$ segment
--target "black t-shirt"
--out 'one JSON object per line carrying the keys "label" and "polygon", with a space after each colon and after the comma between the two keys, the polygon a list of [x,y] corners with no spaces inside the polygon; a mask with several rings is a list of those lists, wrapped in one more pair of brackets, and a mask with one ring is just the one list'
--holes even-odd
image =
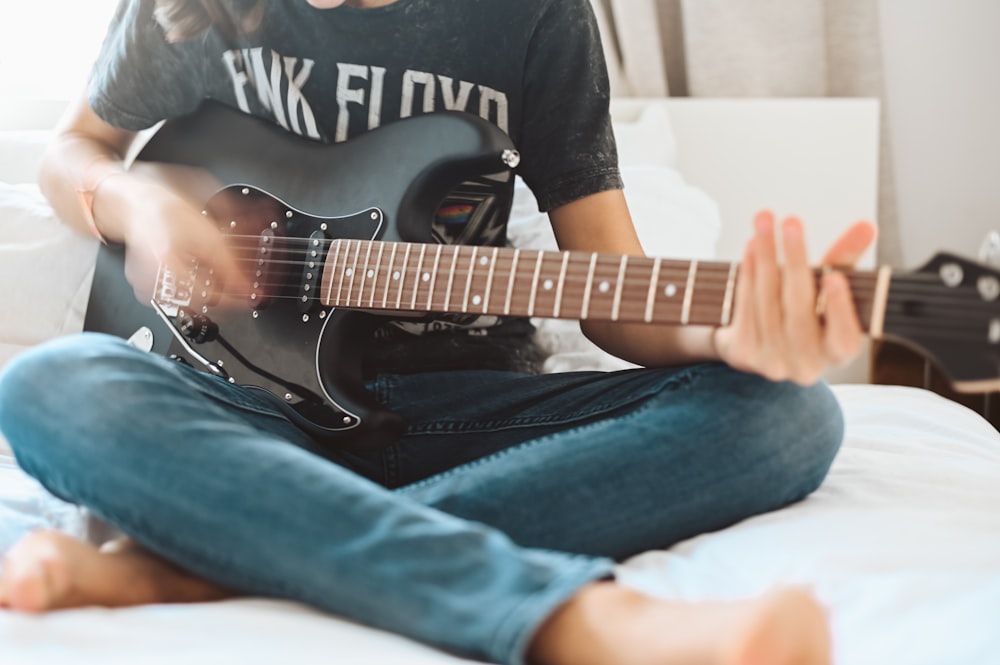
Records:
{"label": "black t-shirt", "polygon": [[[399,0],[382,8],[317,10],[302,0],[268,0],[259,26],[252,32],[227,39],[215,29],[187,41],[169,43],[154,14],[155,0],[121,0],[90,79],[90,104],[102,119],[122,129],[138,130],[194,111],[207,97],[276,123],[291,132],[320,141],[341,142],[398,119],[448,108],[480,115],[506,132],[521,153],[520,174],[545,212],[593,193],[621,187],[608,109],[609,95],[607,74],[590,0]],[[538,359],[530,342],[532,328],[526,320],[489,317],[453,317],[430,323],[400,323],[380,329],[370,357],[377,368],[407,371],[454,367],[530,368]],[[468,183],[444,203],[433,227],[440,242],[497,245],[506,243],[506,205],[514,186],[510,175]]]}

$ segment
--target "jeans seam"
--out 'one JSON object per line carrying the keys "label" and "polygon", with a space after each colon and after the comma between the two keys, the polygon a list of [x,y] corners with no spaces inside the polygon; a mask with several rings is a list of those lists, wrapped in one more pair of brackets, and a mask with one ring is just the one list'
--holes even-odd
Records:
{"label": "jeans seam", "polygon": [[572,412],[542,416],[505,418],[482,421],[439,421],[420,425],[408,426],[406,434],[416,436],[449,432],[468,433],[482,431],[491,432],[544,425],[570,424],[574,421],[596,417],[621,409],[628,410],[641,407],[644,402],[669,390],[673,391],[693,384],[701,373],[693,370],[704,367],[704,363],[699,363],[669,376],[667,381],[655,391],[651,391],[629,403],[615,402],[602,403],[587,409]]}
{"label": "jeans seam", "polygon": [[527,450],[538,445],[549,436],[545,436],[529,440],[447,470],[420,481],[415,482],[398,489],[399,493],[404,494],[414,490],[421,489],[469,470],[494,461],[510,454],[515,451]]}
{"label": "jeans seam", "polygon": [[[543,435],[460,465],[398,489],[396,491],[402,494],[420,490],[480,466],[491,463],[515,452],[522,452],[543,444],[552,438],[579,432],[591,427],[601,424],[601,422],[586,422],[557,432]],[[619,417],[630,419],[636,417],[645,410],[653,408],[651,400],[647,400]]]}
{"label": "jeans seam", "polygon": [[383,468],[385,479],[385,487],[392,488],[398,484],[400,475],[399,470],[400,465],[399,461],[398,448],[397,443],[392,443],[385,448],[381,457],[383,464]]}
{"label": "jeans seam", "polygon": [[621,405],[608,405],[595,407],[586,411],[580,411],[569,414],[564,414],[548,416],[509,418],[485,421],[460,422],[456,421],[432,423],[409,427],[406,434],[415,435],[448,432],[494,431],[541,425],[557,424],[592,417]]}

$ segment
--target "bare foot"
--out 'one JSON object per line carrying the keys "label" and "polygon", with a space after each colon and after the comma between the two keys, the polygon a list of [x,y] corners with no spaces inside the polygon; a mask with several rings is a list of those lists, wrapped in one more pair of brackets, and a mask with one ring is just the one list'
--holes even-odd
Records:
{"label": "bare foot", "polygon": [[122,607],[153,603],[209,601],[232,597],[234,592],[191,575],[126,539],[101,549],[58,532],[50,531],[36,531],[27,535],[12,547],[5,557],[0,579],[0,606],[28,612],[38,612],[88,606]]}
{"label": "bare foot", "polygon": [[828,665],[831,661],[829,632],[825,613],[813,597],[798,589],[781,590],[751,601],[688,603],[655,599],[610,583],[596,583],[584,588],[543,625],[531,645],[529,661],[541,665]]}

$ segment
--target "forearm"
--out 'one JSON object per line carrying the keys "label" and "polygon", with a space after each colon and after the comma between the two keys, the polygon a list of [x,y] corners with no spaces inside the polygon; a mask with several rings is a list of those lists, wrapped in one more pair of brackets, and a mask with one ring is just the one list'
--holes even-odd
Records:
{"label": "forearm", "polygon": [[[643,366],[662,366],[719,359],[713,341],[713,328],[702,326],[672,326],[588,320],[581,322],[581,328],[588,338],[609,353]],[[554,210],[550,214],[555,232],[562,249],[568,250],[642,256],[643,251],[633,226],[622,191],[612,190],[588,197]]]}
{"label": "forearm", "polygon": [[92,235],[93,231],[90,226],[82,193],[87,191],[93,197],[91,208],[100,233],[107,239],[118,241],[124,237],[123,219],[115,213],[120,207],[113,204],[113,179],[127,177],[122,159],[115,148],[91,137],[70,132],[62,132],[55,138],[46,151],[39,174],[40,188],[61,220],[82,234]]}
{"label": "forearm", "polygon": [[581,328],[589,339],[609,353],[628,361],[646,367],[666,366],[719,359],[713,340],[714,328],[706,326],[672,326],[635,323],[619,323],[600,321],[582,321]]}
{"label": "forearm", "polygon": [[122,159],[135,137],[135,133],[117,128],[106,123],[91,109],[85,95],[69,105],[55,132],[55,136],[44,155],[39,174],[40,188],[62,221],[82,233],[89,235],[95,234],[89,223],[89,211],[93,211],[93,220],[101,235],[109,240],[122,241],[125,235],[125,223],[129,215],[129,207],[122,197],[130,188],[130,182],[136,179],[135,175],[126,171]]}

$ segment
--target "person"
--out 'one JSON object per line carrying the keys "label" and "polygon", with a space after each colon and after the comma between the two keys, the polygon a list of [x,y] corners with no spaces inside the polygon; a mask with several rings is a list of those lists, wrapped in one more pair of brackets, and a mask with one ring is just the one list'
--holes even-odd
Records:
{"label": "person", "polygon": [[[128,536],[101,548],[49,531],[30,533],[7,554],[0,582],[0,605],[30,613],[77,606],[203,601],[245,594],[293,599],[466,656],[505,664],[830,663],[828,622],[822,605],[806,589],[780,588],[757,599],[695,602],[649,597],[615,582],[615,561],[799,501],[820,485],[838,449],[844,424],[821,373],[857,354],[863,337],[845,277],[833,269],[814,282],[800,220],[761,212],[742,260],[732,322],[718,327],[581,322],[587,336],[608,351],[644,367],[624,372],[540,374],[530,371],[530,327],[523,321],[458,321],[426,331],[404,322],[376,335],[368,386],[407,423],[401,439],[376,452],[324,451],[268,400],[237,385],[105,336],[86,333],[54,340],[18,357],[0,378],[0,426],[23,468],[58,497],[85,506]],[[208,97],[320,141],[341,142],[400,117],[451,107],[478,113],[507,132],[523,157],[517,172],[532,189],[564,250],[642,255],[622,191],[609,116],[608,81],[593,14],[587,0],[320,0],[274,3],[246,1],[122,0],[92,74],[88,94],[69,110],[44,161],[40,185],[65,224],[128,248],[129,278],[138,285],[152,270],[196,257],[239,285],[246,281],[220,233],[180,191],[122,161],[140,129],[193,111]],[[481,216],[434,227],[441,241],[467,240],[471,224],[486,243],[504,244],[504,209],[486,205]],[[851,226],[822,259],[831,266],[850,266],[873,240],[871,225]]]}

